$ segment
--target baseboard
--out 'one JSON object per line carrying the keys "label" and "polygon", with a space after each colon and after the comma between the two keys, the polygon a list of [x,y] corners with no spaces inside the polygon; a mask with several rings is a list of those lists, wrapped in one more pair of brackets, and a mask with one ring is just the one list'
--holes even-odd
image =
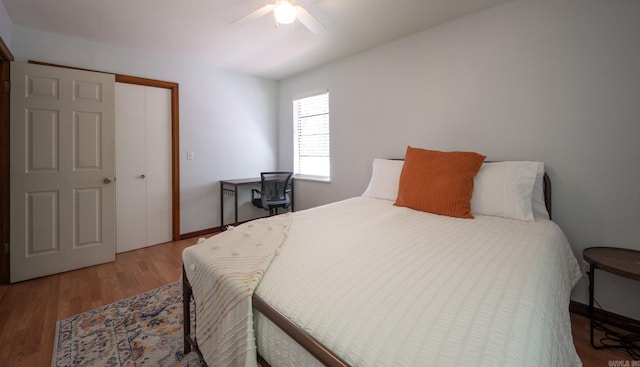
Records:
{"label": "baseboard", "polygon": [[[614,326],[636,333],[640,333],[640,321],[597,308],[594,308],[594,320],[610,325]],[[582,316],[589,317],[589,306],[572,300],[570,302],[569,311]]]}
{"label": "baseboard", "polygon": [[188,239],[196,237],[200,237],[215,234],[221,232],[221,228],[219,227],[212,227],[214,228],[210,228],[183,234],[180,235],[180,240]]}
{"label": "baseboard", "polygon": [[[221,227],[212,227],[214,228],[210,228],[197,231],[183,234],[180,235],[180,240],[204,236],[208,235],[215,234],[222,232]],[[254,220],[253,219],[251,219],[247,220],[238,222],[238,225],[246,223],[252,220]],[[227,226],[228,226],[232,224],[227,224]],[[259,219],[257,218],[253,218],[255,219]]]}

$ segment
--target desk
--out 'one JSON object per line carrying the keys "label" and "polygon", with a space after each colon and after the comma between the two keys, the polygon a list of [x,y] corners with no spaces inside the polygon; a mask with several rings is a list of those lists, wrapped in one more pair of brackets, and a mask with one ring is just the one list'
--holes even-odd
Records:
{"label": "desk", "polygon": [[583,258],[590,264],[589,273],[589,306],[590,328],[590,340],[593,347],[599,349],[613,347],[608,345],[602,345],[596,346],[594,343],[594,302],[595,280],[595,270],[598,269],[627,278],[640,281],[640,251],[628,249],[609,247],[591,247],[583,250]]}
{"label": "desk", "polygon": [[[221,230],[225,230],[224,227],[224,194],[234,196],[234,225],[238,225],[238,187],[249,185],[261,184],[261,177],[248,178],[224,180],[220,180],[220,206]],[[294,211],[294,180],[292,177],[291,182],[291,211]]]}

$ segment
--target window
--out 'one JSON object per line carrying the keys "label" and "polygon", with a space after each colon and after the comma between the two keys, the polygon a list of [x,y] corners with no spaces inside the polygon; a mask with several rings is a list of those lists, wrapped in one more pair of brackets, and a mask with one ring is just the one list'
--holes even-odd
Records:
{"label": "window", "polygon": [[314,179],[325,180],[330,179],[330,140],[329,117],[329,92],[295,100],[293,101],[294,131],[294,171],[297,177],[305,177]]}

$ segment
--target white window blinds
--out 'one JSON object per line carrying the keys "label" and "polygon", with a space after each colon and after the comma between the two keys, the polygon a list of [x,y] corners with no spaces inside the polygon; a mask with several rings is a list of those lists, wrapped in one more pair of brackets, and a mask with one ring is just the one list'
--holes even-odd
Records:
{"label": "white window blinds", "polygon": [[293,102],[294,116],[294,170],[297,175],[320,179],[330,179],[330,141],[329,118],[329,92],[322,94],[294,100]]}

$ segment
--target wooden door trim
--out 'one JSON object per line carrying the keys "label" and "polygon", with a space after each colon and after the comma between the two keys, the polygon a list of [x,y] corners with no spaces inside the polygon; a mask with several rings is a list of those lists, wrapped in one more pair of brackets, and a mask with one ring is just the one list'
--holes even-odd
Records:
{"label": "wooden door trim", "polygon": [[10,122],[10,92],[4,90],[4,81],[10,81],[10,63],[14,58],[8,47],[0,36],[0,284],[8,284],[10,273],[10,258],[9,253],[5,251],[5,246],[8,245],[10,238],[10,192],[9,188],[10,180],[10,149],[9,144]]}
{"label": "wooden door trim", "polygon": [[31,60],[28,62],[41,65],[104,73],[115,75],[115,81],[117,82],[169,89],[171,92],[171,120],[172,160],[171,164],[172,168],[172,237],[174,242],[180,239],[180,171],[179,130],[179,83],[158,80],[94,70],[62,65]]}

